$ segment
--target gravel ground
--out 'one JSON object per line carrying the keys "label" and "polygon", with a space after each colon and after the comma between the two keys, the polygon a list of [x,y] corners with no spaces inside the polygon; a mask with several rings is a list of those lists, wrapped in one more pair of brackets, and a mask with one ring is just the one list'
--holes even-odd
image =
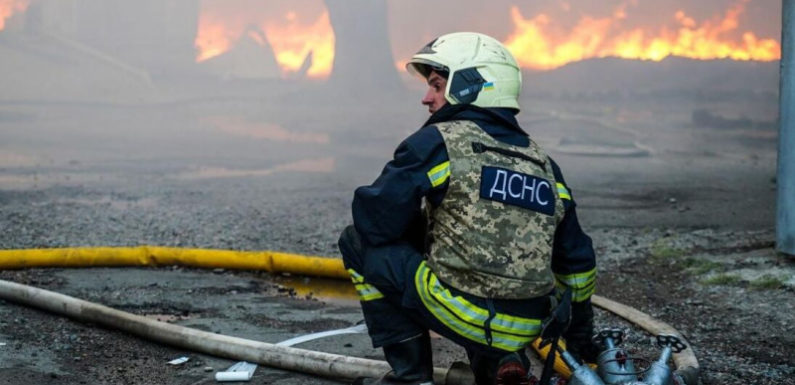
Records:
{"label": "gravel ground", "polygon": [[[794,383],[793,294],[795,271],[793,261],[773,252],[773,230],[712,228],[698,229],[598,226],[590,231],[600,256],[599,294],[630,305],[675,326],[690,340],[702,366],[704,384]],[[277,186],[270,177],[244,181],[160,184],[155,187],[56,186],[49,189],[0,192],[2,210],[0,248],[152,244],[257,250],[272,249],[336,257],[335,236],[348,222],[348,192],[337,179],[321,175],[316,186],[282,180]],[[165,269],[35,269],[0,271],[0,278],[55,290],[138,314],[151,315],[189,326],[273,342],[295,335],[351,325],[362,317],[354,302],[337,300],[317,289],[300,289],[267,274],[169,268]],[[1,304],[2,369],[5,383],[98,383],[209,383],[210,372],[231,364],[227,361],[154,344],[116,331],[99,328],[5,302]],[[632,352],[652,359],[658,354],[645,333],[601,311],[596,322],[601,326],[620,326],[628,332],[627,345]],[[363,337],[323,348],[335,352],[380,358]],[[258,383],[324,382],[265,368],[258,373]],[[437,365],[464,358],[458,348],[436,341]],[[163,363],[186,353],[193,357],[189,364],[174,368]],[[318,319],[317,311],[338,315]],[[274,313],[274,306],[289,309]],[[360,346],[346,349],[347,342]],[[229,194],[228,185],[237,187]]]}
{"label": "gravel ground", "polygon": [[[795,260],[774,252],[775,153],[769,136],[744,132],[696,131],[680,122],[689,118],[690,106],[666,114],[679,116],[674,124],[616,111],[635,132],[594,124],[594,135],[611,145],[627,140],[656,143],[649,156],[632,158],[557,153],[553,144],[584,135],[581,116],[603,108],[576,100],[562,110],[580,117],[572,119],[557,113],[554,131],[539,131],[538,140],[551,149],[574,192],[582,224],[594,240],[599,260],[598,294],[635,307],[674,326],[688,338],[701,364],[703,384],[795,384],[795,321]],[[84,150],[53,154],[49,162],[33,164],[18,154],[17,147],[46,141],[57,130],[37,129],[66,120],[73,129],[90,110],[73,112],[56,106],[54,117],[38,122],[34,112],[5,136],[17,152],[0,154],[0,249],[77,246],[123,246],[152,245],[250,250],[272,250],[337,257],[336,237],[350,221],[349,206],[352,189],[372,180],[402,131],[371,141],[333,133],[327,146],[291,144],[291,158],[280,165],[277,149],[245,138],[232,142],[241,151],[220,156],[192,142],[182,146],[161,144],[169,153],[187,146],[193,153],[123,162],[105,152],[80,157]],[[155,269],[32,269],[0,271],[0,278],[45,288],[168,322],[273,343],[301,334],[352,325],[362,318],[356,303],[348,299],[350,286],[252,272],[210,271],[171,267]],[[213,383],[212,374],[235,362],[152,343],[120,332],[0,301],[0,384],[190,384]],[[599,327],[621,326],[628,334],[626,346],[635,354],[655,359],[658,353],[645,332],[600,310],[596,318]],[[365,336],[355,335],[307,343],[307,348],[380,359]],[[270,384],[328,383],[332,381],[261,367],[251,383]],[[134,120],[139,114],[175,127],[163,111],[119,110],[101,113],[103,119]],[[437,366],[464,358],[462,350],[438,338],[433,344]],[[546,106],[540,100],[525,114],[527,127]],[[178,367],[164,363],[185,354],[192,360]],[[101,137],[101,130],[95,127],[75,139]],[[61,133],[45,147],[48,152],[68,135]],[[349,148],[343,155],[329,157],[334,146]],[[142,149],[149,142],[130,137]],[[213,173],[199,167],[213,163]],[[194,161],[205,151],[204,161]]]}

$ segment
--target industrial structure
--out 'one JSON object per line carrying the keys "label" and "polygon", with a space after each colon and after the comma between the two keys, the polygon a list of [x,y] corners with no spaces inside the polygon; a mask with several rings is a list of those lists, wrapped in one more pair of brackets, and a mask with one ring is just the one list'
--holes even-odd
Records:
{"label": "industrial structure", "polygon": [[781,60],[779,106],[780,121],[777,183],[778,187],[777,212],[777,250],[795,256],[795,105],[795,67],[795,46],[795,3],[791,0],[782,0],[782,49]]}

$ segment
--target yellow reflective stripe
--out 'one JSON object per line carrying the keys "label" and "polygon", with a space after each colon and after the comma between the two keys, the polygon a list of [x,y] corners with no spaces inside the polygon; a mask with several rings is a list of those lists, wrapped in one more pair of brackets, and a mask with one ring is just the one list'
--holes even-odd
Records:
{"label": "yellow reflective stripe", "polygon": [[363,302],[365,302],[379,299],[383,298],[383,295],[380,293],[376,293],[376,294],[360,297],[360,301]]}
{"label": "yellow reflective stripe", "polygon": [[447,327],[462,336],[473,341],[483,344],[487,344],[484,333],[479,329],[465,323],[458,319],[453,315],[444,307],[435,302],[428,292],[428,288],[426,284],[430,270],[426,267],[425,262],[422,262],[415,275],[415,285],[421,300],[425,306],[437,319]]}
{"label": "yellow reflective stripe", "polygon": [[427,174],[428,177],[431,183],[432,187],[436,187],[442,184],[449,178],[450,174],[450,161],[446,161],[432,168]]}
{"label": "yellow reflective stripe", "polygon": [[371,285],[367,284],[363,284],[359,285],[355,285],[360,298],[360,300],[364,302],[383,298],[383,294],[376,288]]}
{"label": "yellow reflective stripe", "polygon": [[492,330],[492,346],[501,349],[509,351],[514,351],[522,349],[528,345],[535,337],[518,336],[496,332]]}
{"label": "yellow reflective stripe", "polygon": [[471,303],[460,297],[453,297],[449,290],[446,289],[439,284],[438,279],[434,274],[430,273],[429,286],[429,293],[435,297],[441,302],[452,306],[454,313],[464,320],[482,327],[489,316],[488,312],[471,304]]}
{"label": "yellow reflective stripe", "polygon": [[[572,296],[572,302],[583,302],[587,300],[592,296],[595,291],[595,286],[585,290],[575,291]],[[565,290],[565,286],[558,286],[560,292],[562,293],[563,290]],[[556,296],[560,299],[560,294]]]}
{"label": "yellow reflective stripe", "polygon": [[[437,300],[450,306],[454,314],[465,321],[484,327],[489,315],[488,311],[473,304],[464,298],[459,296],[453,296],[449,291],[439,284],[438,279],[432,272],[430,275],[430,292]],[[541,320],[529,319],[497,313],[489,326],[494,330],[520,335],[536,336],[540,331]]]}
{"label": "yellow reflective stripe", "polygon": [[574,295],[572,300],[575,302],[582,302],[588,299],[592,296],[595,291],[595,285],[593,285],[588,289],[580,290],[579,289],[575,295]]}
{"label": "yellow reflective stripe", "polygon": [[582,295],[579,293],[583,293],[589,291],[594,291],[592,290],[595,286],[595,283],[585,287],[581,287],[577,288],[569,286],[562,282],[556,280],[556,286],[561,293],[567,288],[571,288],[572,290],[573,298],[575,298]]}
{"label": "yellow reflective stripe", "polygon": [[375,287],[369,284],[364,283],[364,277],[352,269],[347,269],[348,273],[351,275],[351,279],[357,292],[359,296],[361,301],[368,301],[383,298],[383,294]]}
{"label": "yellow reflective stripe", "polygon": [[522,318],[498,313],[492,321],[491,325],[492,329],[535,338],[541,332],[541,320]]}
{"label": "yellow reflective stripe", "polygon": [[556,285],[561,291],[568,287],[572,288],[572,300],[575,302],[583,302],[592,296],[595,291],[596,267],[586,272],[570,274],[566,275],[562,274],[555,274],[556,281]]}
{"label": "yellow reflective stripe", "polygon": [[364,281],[364,277],[352,269],[347,269],[347,271],[350,275],[353,283],[363,283]]}
{"label": "yellow reflective stripe", "polygon": [[557,188],[560,198],[563,199],[571,200],[571,197],[569,192],[567,188],[561,183],[556,183]]}
{"label": "yellow reflective stripe", "polygon": [[[441,322],[450,329],[466,338],[488,346],[485,336],[485,322],[488,318],[488,311],[478,307],[460,296],[453,296],[448,289],[444,288],[423,261],[415,274],[415,283],[420,298],[427,309]],[[498,313],[490,324],[492,331],[492,341],[491,346],[508,351],[520,350],[529,344],[540,332],[540,320],[522,318]]]}
{"label": "yellow reflective stripe", "polygon": [[373,286],[369,284],[356,284],[355,287],[360,296],[368,296],[374,294],[381,294],[379,290]]}
{"label": "yellow reflective stripe", "polygon": [[596,274],[596,267],[586,272],[563,275],[565,274],[555,274],[556,279],[560,281],[573,288],[581,288],[589,285],[595,280]]}

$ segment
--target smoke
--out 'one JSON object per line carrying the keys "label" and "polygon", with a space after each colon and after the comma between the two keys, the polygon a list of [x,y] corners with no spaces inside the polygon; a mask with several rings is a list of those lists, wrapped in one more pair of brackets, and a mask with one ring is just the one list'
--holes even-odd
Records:
{"label": "smoke", "polygon": [[[721,141],[687,142],[694,109],[733,120],[746,115],[753,123],[774,121],[776,62],[737,62],[703,63],[679,58],[653,63],[599,57],[620,55],[608,49],[629,32],[642,31],[644,44],[662,35],[679,42],[683,25],[695,31],[721,30],[707,45],[745,48],[749,32],[758,42],[779,37],[780,1],[774,0],[635,1],[631,0],[478,1],[358,0],[41,0],[0,0],[0,105],[0,167],[97,165],[97,169],[134,160],[135,166],[227,170],[230,175],[268,175],[303,170],[304,160],[323,159],[321,170],[359,168],[371,176],[399,142],[428,118],[419,102],[422,91],[405,89],[404,84],[423,86],[416,78],[402,82],[395,74],[405,74],[401,64],[432,38],[454,31],[479,31],[513,45],[516,53],[542,45],[517,38],[535,29],[547,48],[526,53],[525,69],[546,68],[550,71],[526,71],[520,123],[551,152],[587,153],[647,154],[651,157],[720,151]],[[559,56],[555,50],[571,46],[582,50],[577,56]],[[261,174],[233,171],[239,168],[263,170]],[[572,159],[572,165],[588,163],[588,158]],[[635,141],[653,150],[636,151]],[[746,134],[738,133],[732,138],[742,143]],[[733,142],[737,154],[748,150]],[[758,147],[767,152],[768,141]]]}

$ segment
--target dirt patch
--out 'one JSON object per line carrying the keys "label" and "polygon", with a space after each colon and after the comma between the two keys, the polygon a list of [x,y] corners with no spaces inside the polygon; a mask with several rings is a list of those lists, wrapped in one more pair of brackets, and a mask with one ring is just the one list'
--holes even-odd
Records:
{"label": "dirt patch", "polygon": [[[730,232],[709,232],[708,238],[703,231],[686,233],[672,233],[649,244],[647,252],[600,270],[599,290],[601,294],[635,307],[676,327],[692,344],[702,366],[702,380],[704,384],[747,383],[752,377],[763,383],[791,384],[794,370],[790,359],[795,353],[795,340],[793,333],[794,286],[786,280],[795,276],[795,265],[792,260],[779,255],[769,247],[770,242],[759,238],[759,234],[738,234]],[[750,272],[767,271],[768,285],[762,285]],[[740,265],[747,275],[731,275]],[[729,276],[737,278],[720,280],[715,276]],[[677,239],[674,247],[670,247],[672,239]]]}

